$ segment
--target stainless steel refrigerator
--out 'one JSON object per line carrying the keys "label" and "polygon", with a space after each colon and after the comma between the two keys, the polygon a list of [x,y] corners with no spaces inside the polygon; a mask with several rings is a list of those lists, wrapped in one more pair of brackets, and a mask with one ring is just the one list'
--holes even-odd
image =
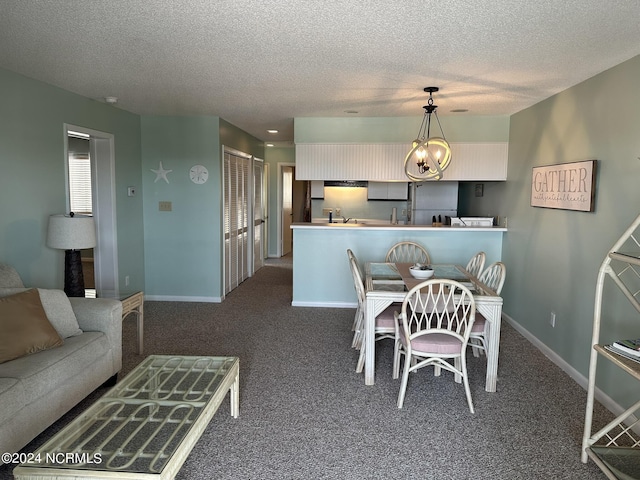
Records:
{"label": "stainless steel refrigerator", "polygon": [[446,217],[457,217],[458,195],[458,182],[428,181],[420,183],[412,183],[410,188],[411,200],[411,223],[418,225],[431,225],[434,219],[445,224]]}

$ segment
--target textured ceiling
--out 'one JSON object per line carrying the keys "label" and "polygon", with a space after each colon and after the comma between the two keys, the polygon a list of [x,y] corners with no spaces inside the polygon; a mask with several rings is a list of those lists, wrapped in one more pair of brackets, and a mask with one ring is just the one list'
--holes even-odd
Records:
{"label": "textured ceiling", "polygon": [[[217,115],[264,141],[293,141],[293,117],[344,116],[382,117],[421,116],[427,96],[422,89],[433,84],[442,90],[434,96],[439,115],[501,115],[514,113],[632,57],[640,54],[640,2],[636,0],[539,0],[531,3],[523,0],[446,0],[100,0],[0,0],[0,66],[100,101],[110,95],[118,98],[117,107],[141,115]],[[268,135],[267,128],[280,129],[279,135]],[[450,113],[457,109],[468,109],[468,113]]]}

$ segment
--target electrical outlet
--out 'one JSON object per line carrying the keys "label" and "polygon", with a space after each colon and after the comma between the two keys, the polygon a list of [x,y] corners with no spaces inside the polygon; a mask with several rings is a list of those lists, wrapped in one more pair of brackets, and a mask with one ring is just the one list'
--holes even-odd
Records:
{"label": "electrical outlet", "polygon": [[159,211],[172,211],[172,202],[168,201],[160,201],[159,204]]}
{"label": "electrical outlet", "polygon": [[130,281],[130,277],[128,276],[129,275],[125,276],[125,286],[129,286]]}
{"label": "electrical outlet", "polygon": [[405,216],[407,215],[407,209],[403,209],[402,211],[402,215]]}
{"label": "electrical outlet", "polygon": [[341,216],[341,209],[340,207],[336,207],[335,210],[335,212],[337,216]]}
{"label": "electrical outlet", "polygon": [[555,329],[556,321],[556,313],[551,311],[550,318],[549,322],[553,329],[554,327]]}

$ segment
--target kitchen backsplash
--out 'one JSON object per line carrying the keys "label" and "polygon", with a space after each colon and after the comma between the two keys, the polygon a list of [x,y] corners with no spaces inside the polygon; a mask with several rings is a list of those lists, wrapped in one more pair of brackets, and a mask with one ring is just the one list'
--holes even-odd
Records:
{"label": "kitchen backsplash", "polygon": [[[367,188],[356,188],[324,187],[324,199],[312,199],[312,218],[328,218],[328,215],[323,215],[323,209],[330,208],[334,209],[334,220],[341,220],[344,215],[345,218],[358,219],[377,219],[387,223],[390,219],[393,208],[397,208],[397,217],[399,222],[404,223],[407,217],[406,213],[410,207],[407,201],[391,200],[382,200],[368,201],[367,196]],[[336,207],[340,209],[340,216],[336,215],[335,211]]]}

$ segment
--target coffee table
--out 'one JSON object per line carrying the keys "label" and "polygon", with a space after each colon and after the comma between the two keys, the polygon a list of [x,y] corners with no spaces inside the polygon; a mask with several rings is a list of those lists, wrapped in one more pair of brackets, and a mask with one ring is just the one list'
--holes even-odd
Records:
{"label": "coffee table", "polygon": [[21,464],[14,469],[15,480],[77,478],[98,479],[170,479],[174,478],[226,395],[230,391],[230,413],[236,419],[239,412],[239,359],[235,357],[214,357],[154,355],[148,357],[88,409],[33,453],[28,463]]}

